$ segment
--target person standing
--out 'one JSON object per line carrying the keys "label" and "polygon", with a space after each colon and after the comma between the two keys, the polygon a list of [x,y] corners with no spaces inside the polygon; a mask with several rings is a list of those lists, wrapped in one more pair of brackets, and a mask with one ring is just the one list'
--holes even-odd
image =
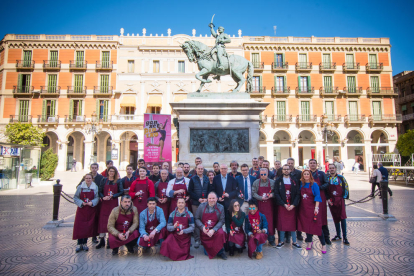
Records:
{"label": "person standing", "polygon": [[326,244],[322,229],[322,219],[319,210],[319,205],[322,200],[320,196],[320,190],[318,185],[313,178],[310,170],[304,170],[302,173],[300,188],[301,194],[301,202],[299,206],[298,218],[297,223],[298,230],[306,233],[306,238],[307,246],[306,250],[311,250],[313,245],[312,238],[313,240],[313,235],[317,235],[322,245],[322,254],[326,254]]}
{"label": "person standing", "polygon": [[167,188],[167,195],[170,199],[170,203],[169,212],[170,213],[175,210],[177,206],[177,202],[178,198],[185,198],[186,203],[188,207],[192,206],[190,204],[188,191],[189,179],[184,177],[183,170],[184,169],[178,168],[176,170],[176,178],[173,179],[169,181]]}
{"label": "person standing", "polygon": [[258,202],[258,207],[260,211],[261,209],[262,214],[266,216],[266,218],[268,225],[268,241],[271,246],[276,247],[275,240],[275,229],[273,221],[274,217],[274,201],[273,203],[274,195],[274,181],[268,178],[268,168],[260,168],[260,179],[255,180],[252,187],[252,195]]}
{"label": "person standing", "polygon": [[329,179],[328,198],[328,203],[336,229],[336,236],[331,241],[337,241],[341,240],[341,229],[342,227],[343,239],[343,243],[349,246],[350,244],[347,239],[346,220],[347,217],[345,207],[345,199],[349,199],[349,189],[348,184],[346,180],[343,176],[336,173],[336,167],[334,164],[330,164],[329,168],[330,172]]}
{"label": "person standing", "polygon": [[87,246],[87,239],[90,237],[96,237],[98,230],[97,232],[96,216],[97,206],[99,202],[99,189],[97,185],[93,182],[93,175],[89,173],[84,176],[85,180],[78,186],[74,196],[74,202],[78,207],[76,213],[73,230],[73,240],[77,240],[76,253],[80,252],[81,250],[88,251],[89,249]]}
{"label": "person standing", "polygon": [[279,178],[275,181],[275,199],[278,206],[277,227],[279,235],[279,242],[277,246],[278,250],[279,249],[284,246],[285,232],[290,232],[292,239],[292,246],[295,248],[301,249],[296,240],[297,220],[296,208],[299,206],[300,198],[300,185],[293,180],[290,175],[290,170],[287,164],[282,167],[283,177]]}
{"label": "person standing", "polygon": [[[123,184],[119,180],[119,175],[117,170],[114,166],[107,169],[108,177],[103,178],[99,186],[99,193],[101,200],[101,205],[99,219],[98,229],[100,240],[99,244],[96,247],[97,250],[105,246],[105,236],[108,231],[107,226],[109,217],[113,209],[118,206],[118,198],[124,194],[123,188]],[[107,241],[107,249],[110,249],[109,238]]]}
{"label": "person standing", "polygon": [[188,163],[184,163],[183,170],[184,177],[185,177],[189,179],[194,175],[196,174],[190,174],[190,165]]}
{"label": "person standing", "polygon": [[126,171],[127,175],[123,178],[121,180],[124,190],[124,194],[129,194],[129,190],[132,184],[136,179],[135,175],[134,177],[133,174],[133,166],[134,165],[130,164],[128,166],[127,164]]}
{"label": "person standing", "polygon": [[220,166],[218,162],[214,162],[213,165],[213,170],[215,175],[219,175],[220,173]]}
{"label": "person standing", "polygon": [[282,176],[283,175],[281,163],[279,160],[276,160],[274,163],[274,167],[272,171],[274,178],[275,181],[277,178]]}
{"label": "person standing", "polygon": [[175,177],[169,170],[170,165],[169,164],[168,162],[164,162],[162,165],[162,169],[167,170],[169,172],[168,177],[170,180],[175,178]]}
{"label": "person standing", "polygon": [[[274,175],[270,170],[270,162],[268,160],[264,160],[262,164],[261,168],[266,168],[268,171],[268,178],[273,179],[274,179]],[[258,175],[257,178],[258,180],[260,177],[260,175]]]}
{"label": "person standing", "polygon": [[138,159],[138,165],[136,170],[134,171],[133,175],[138,178],[139,178],[139,170],[141,167],[145,168],[146,172],[146,176],[148,176],[149,177],[151,173],[148,169],[147,171],[146,164],[145,166],[146,163],[144,159]]}
{"label": "person standing", "polygon": [[259,212],[258,202],[254,197],[249,202],[249,213],[245,220],[245,231],[248,237],[248,256],[251,258],[255,257],[257,259],[262,259],[263,257],[262,247],[268,238],[268,224],[265,215]]}
{"label": "person standing", "polygon": [[108,177],[108,169],[111,167],[113,167],[113,161],[111,160],[107,160],[106,162],[106,166],[105,170],[100,174],[104,177]]}
{"label": "person standing", "polygon": [[262,166],[264,160],[264,156],[259,156],[258,159],[258,165],[259,169],[263,167]]}
{"label": "person standing", "polygon": [[237,161],[233,160],[234,161],[231,161],[230,165],[231,171],[232,172],[228,173],[228,175],[234,178],[235,180],[237,176],[242,175],[240,174],[242,173],[238,172],[238,169],[239,165]]}
{"label": "person standing", "polygon": [[259,168],[260,170],[258,163],[258,157],[257,159],[256,157],[252,159],[252,168],[250,168],[249,173],[249,175],[251,175],[256,178],[259,174]]}
{"label": "person standing", "polygon": [[140,167],[138,170],[139,176],[131,185],[129,193],[133,201],[134,206],[137,207],[138,213],[140,214],[147,206],[147,199],[151,197],[155,197],[155,190],[154,185],[152,181],[148,179],[147,175],[147,171],[145,167]]}
{"label": "person standing", "polygon": [[214,177],[213,182],[214,190],[216,194],[218,197],[218,201],[224,208],[224,210],[228,210],[229,204],[232,199],[236,199],[238,195],[237,184],[236,180],[232,177],[228,177],[227,170],[228,170],[227,165],[223,164],[220,165],[220,170],[221,174],[217,176]]}
{"label": "person standing", "polygon": [[245,218],[245,213],[241,211],[240,207],[240,203],[234,198],[230,203],[229,209],[227,210],[229,214],[226,219],[226,228],[230,253],[229,254],[230,256],[234,256],[234,252],[237,247],[238,252],[242,254],[245,243],[245,234],[243,230],[243,225]]}
{"label": "person standing", "polygon": [[249,168],[247,164],[243,164],[241,167],[241,171],[242,175],[236,177],[236,180],[238,184],[239,196],[238,201],[240,205],[240,210],[243,212],[247,215],[249,211],[248,209],[249,207],[248,202],[252,197],[252,186],[254,182],[256,179],[255,177],[249,174]]}
{"label": "person standing", "polygon": [[[388,181],[388,170],[385,168],[384,168],[382,163],[378,163],[378,170],[381,172],[382,176],[382,180],[389,182]],[[393,194],[391,190],[388,185],[388,192],[391,197]],[[380,196],[381,198],[381,194],[380,192]]]}
{"label": "person standing", "polygon": [[178,261],[187,260],[193,258],[190,254],[191,239],[191,235],[195,228],[195,223],[193,215],[188,209],[185,202],[184,198],[180,198],[177,202],[177,208],[169,216],[167,225],[167,229],[170,234],[168,236],[162,243],[160,251],[160,254],[169,258],[174,261]]}
{"label": "person standing", "polygon": [[377,186],[380,191],[381,187],[380,189],[380,183],[382,179],[382,174],[378,169],[378,167],[375,163],[373,166],[373,173],[371,177],[373,177],[375,178],[375,182],[373,184],[372,182],[371,193],[370,197],[375,197],[375,190]]}
{"label": "person standing", "polygon": [[360,165],[360,163],[359,162],[355,162],[354,167],[354,173],[357,175],[359,171]]}
{"label": "person standing", "polygon": [[[338,174],[342,174],[342,165],[339,161],[339,157],[334,157],[335,161],[334,160],[334,164],[336,168],[336,170]],[[328,173],[330,170],[329,168],[329,170]]]}
{"label": "person standing", "polygon": [[295,162],[294,158],[290,157],[287,160],[287,165],[289,165],[290,172],[290,176],[294,179],[296,183],[299,183],[300,181],[302,171],[295,169],[295,165],[294,167]]}
{"label": "person standing", "polygon": [[[196,157],[195,160],[195,168],[188,173],[191,175],[195,175],[197,174],[196,169],[196,167],[200,164],[202,164],[202,159],[200,157]],[[208,170],[204,169],[203,174],[206,175],[207,175],[207,171]]]}
{"label": "person standing", "polygon": [[160,179],[160,167],[157,163],[153,164],[152,169],[152,173],[148,178],[154,183],[158,182]]}
{"label": "person standing", "polygon": [[73,158],[72,163],[72,165],[71,172],[76,171],[74,172],[78,171],[76,169],[76,164],[77,162],[75,158]]}
{"label": "person standing", "polygon": [[167,194],[167,188],[169,180],[168,177],[168,171],[163,169],[162,169],[160,173],[161,177],[159,181],[155,183],[155,188],[154,186],[155,192],[155,197],[157,201],[157,206],[161,208],[163,210],[166,221],[168,220],[169,212],[169,208],[170,204],[168,195]]}
{"label": "person standing", "polygon": [[131,197],[128,195],[122,195],[120,205],[112,210],[108,220],[108,227],[110,248],[112,249],[112,255],[117,255],[119,251],[119,246],[125,245],[129,253],[133,254],[134,250],[133,248],[136,244],[139,235],[137,229],[139,223],[138,218],[138,212],[136,207],[132,203]]}

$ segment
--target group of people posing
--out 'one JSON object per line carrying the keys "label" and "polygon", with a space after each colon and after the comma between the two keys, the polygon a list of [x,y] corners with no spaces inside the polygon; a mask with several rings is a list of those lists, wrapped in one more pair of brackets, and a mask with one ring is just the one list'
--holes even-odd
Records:
{"label": "group of people posing", "polygon": [[[318,165],[315,159],[309,159],[309,168],[302,171],[295,169],[293,158],[288,158],[286,165],[276,160],[272,171],[268,161],[260,157],[252,159],[252,168],[245,164],[240,165],[235,161],[230,162],[230,173],[226,164],[213,163],[213,170],[207,171],[204,167],[200,157],[195,160],[196,167],[191,172],[189,163],[179,163],[174,175],[169,173],[169,163],[154,164],[151,172],[146,169],[144,159],[139,159],[137,171],[129,164],[126,169],[127,176],[121,178],[112,161],[108,161],[106,170],[98,174],[99,165],[95,163],[90,166],[91,173],[86,174],[78,186],[74,197],[77,208],[72,239],[79,241],[75,252],[88,251],[87,239],[92,237],[92,242],[97,243],[96,249],[107,247],[113,249],[112,254],[117,255],[120,246],[125,245],[129,253],[134,253],[134,247],[138,244],[138,256],[148,252],[152,254],[156,252],[155,246],[160,244],[160,253],[174,261],[190,259],[191,236],[194,237],[194,249],[202,245],[205,253],[210,259],[217,256],[227,260],[226,252],[233,256],[247,248],[249,258],[263,259],[262,246],[268,241],[269,245],[279,249],[291,242],[294,249],[303,249],[297,241],[303,241],[302,232],[306,235],[306,250],[312,250],[314,234],[318,237],[322,245],[322,254],[327,253],[326,245],[336,241],[341,241],[346,245],[350,245],[347,238],[345,201],[349,196],[349,189],[345,178],[336,172],[337,168],[334,164],[329,165],[329,174],[317,169]],[[327,220],[327,210],[329,206],[336,229],[336,234],[331,240]],[[278,239],[276,244],[276,231]]]}

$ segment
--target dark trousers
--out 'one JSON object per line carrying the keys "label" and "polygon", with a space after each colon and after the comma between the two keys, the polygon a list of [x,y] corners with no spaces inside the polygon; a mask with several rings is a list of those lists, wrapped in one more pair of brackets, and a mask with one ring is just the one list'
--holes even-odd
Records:
{"label": "dark trousers", "polygon": [[346,219],[342,219],[344,220],[339,221],[341,222],[335,223],[335,226],[338,238],[339,237],[341,237],[341,229],[342,227],[343,238],[346,239],[347,239],[347,234],[346,223]]}
{"label": "dark trousers", "polygon": [[323,225],[322,228],[323,235],[325,239],[325,241],[329,241],[330,239],[330,234],[329,229],[327,225]]}
{"label": "dark trousers", "polygon": [[[325,239],[323,231],[322,230],[322,235],[317,237],[319,238],[319,239],[322,245],[326,245]],[[313,238],[313,235],[311,234],[306,234],[306,240],[304,241],[308,242],[312,242]]]}
{"label": "dark trousers", "polygon": [[[137,242],[138,238],[135,239],[130,242],[126,244],[125,245],[129,251],[132,251],[134,246],[138,243]],[[119,248],[115,248],[113,249],[117,249]]]}
{"label": "dark trousers", "polygon": [[85,239],[78,239],[77,244],[79,245],[83,244],[87,244],[87,242],[88,238],[83,238]]}
{"label": "dark trousers", "polygon": [[379,183],[377,182],[373,183],[372,182],[371,192],[373,196],[374,194],[376,189],[376,185],[379,189],[380,188],[379,185]]}

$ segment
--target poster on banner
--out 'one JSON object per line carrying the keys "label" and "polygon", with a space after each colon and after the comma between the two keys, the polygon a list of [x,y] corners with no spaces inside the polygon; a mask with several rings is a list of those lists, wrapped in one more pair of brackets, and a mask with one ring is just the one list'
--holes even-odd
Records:
{"label": "poster on banner", "polygon": [[169,162],[171,168],[172,155],[171,124],[171,115],[155,114],[144,114],[144,160],[148,163],[157,163],[161,165],[165,162]]}

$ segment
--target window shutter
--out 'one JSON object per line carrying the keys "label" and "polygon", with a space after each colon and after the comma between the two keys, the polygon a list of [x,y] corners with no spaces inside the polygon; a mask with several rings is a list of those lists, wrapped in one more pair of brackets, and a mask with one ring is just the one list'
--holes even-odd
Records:
{"label": "window shutter", "polygon": [[311,90],[311,78],[309,75],[307,78],[308,92],[312,91]]}
{"label": "window shutter", "polygon": [[73,111],[74,107],[74,100],[71,99],[69,105],[69,120],[71,117],[75,117],[76,114],[74,114],[74,109]]}
{"label": "window shutter", "polygon": [[302,77],[298,76],[298,88],[300,92],[301,90],[301,79],[300,78]]}
{"label": "window shutter", "polygon": [[18,77],[18,91],[21,91],[23,84],[22,83],[22,78],[23,80],[22,75],[23,74],[19,74]]}
{"label": "window shutter", "polygon": [[274,85],[275,91],[279,90],[277,89],[278,85],[277,78],[278,78],[275,74],[274,79]]}
{"label": "window shutter", "polygon": [[42,119],[47,119],[46,117],[47,113],[46,115],[47,109],[47,100],[43,100],[42,113]]}
{"label": "window shutter", "polygon": [[278,64],[277,63],[277,53],[274,53],[274,65]]}
{"label": "window shutter", "polygon": [[284,67],[285,65],[285,55],[283,52],[282,57],[282,61]]}
{"label": "window shutter", "polygon": [[259,79],[259,91],[260,93],[264,93],[263,88],[262,76],[260,76]]}
{"label": "window shutter", "polygon": [[286,77],[287,76],[283,76],[283,87],[284,91],[286,87],[287,89]]}
{"label": "window shutter", "polygon": [[53,117],[55,116],[56,112],[56,100],[51,100],[51,107],[50,116]]}
{"label": "window shutter", "polygon": [[98,98],[96,101],[96,114],[99,119],[100,113],[100,101]]}
{"label": "window shutter", "polygon": [[83,112],[83,108],[82,110],[83,106],[83,100],[79,100],[78,105],[78,114],[76,115],[81,116],[82,116]]}

